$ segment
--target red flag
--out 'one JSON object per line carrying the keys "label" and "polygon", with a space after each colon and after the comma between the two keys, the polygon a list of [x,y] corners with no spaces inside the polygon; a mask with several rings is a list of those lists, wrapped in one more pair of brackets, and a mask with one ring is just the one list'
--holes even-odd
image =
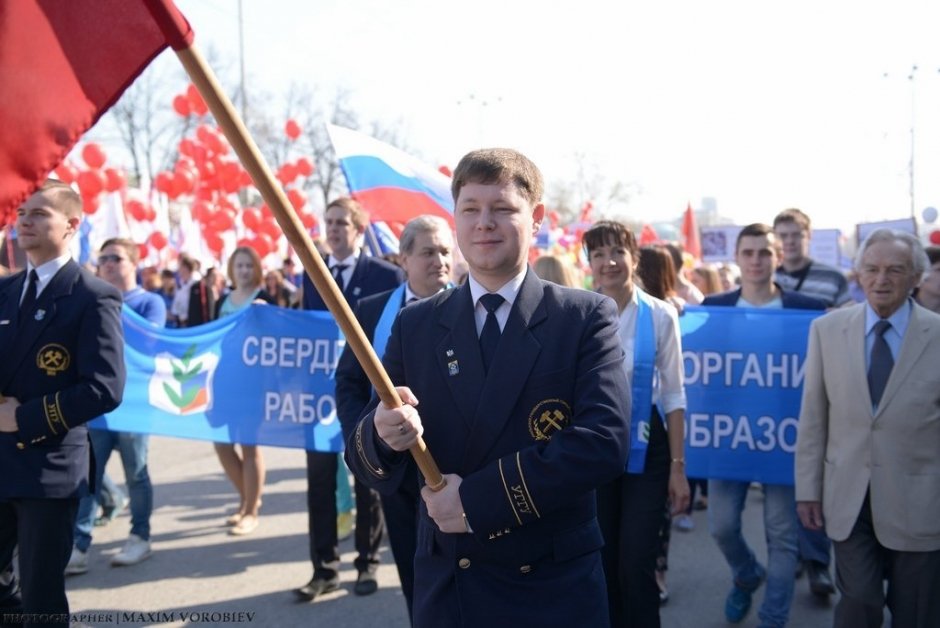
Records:
{"label": "red flag", "polygon": [[700,236],[695,215],[693,211],[690,202],[684,213],[681,231],[683,240],[682,243],[684,251],[690,254],[694,259],[701,259],[701,247]]}
{"label": "red flag", "polygon": [[639,244],[642,246],[653,244],[659,241],[660,239],[654,228],[648,224],[644,224],[639,239]]}
{"label": "red flag", "polygon": [[0,83],[3,93],[0,103],[0,126],[3,138],[0,144],[0,215],[19,206],[62,160],[79,139],[120,96],[156,55],[169,45],[179,50],[191,44],[193,35],[189,25],[169,0],[16,0],[0,4]]}

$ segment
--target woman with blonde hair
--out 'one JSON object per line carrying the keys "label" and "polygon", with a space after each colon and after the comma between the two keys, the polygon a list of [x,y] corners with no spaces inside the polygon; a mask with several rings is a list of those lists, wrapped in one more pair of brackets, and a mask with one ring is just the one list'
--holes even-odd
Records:
{"label": "woman with blonde hair", "polygon": [[538,257],[533,265],[534,272],[542,279],[562,286],[571,287],[582,287],[578,278],[578,271],[569,264],[562,258],[555,255],[548,254]]}
{"label": "woman with blonde hair", "polygon": [[[236,449],[236,444],[214,443],[215,450],[226,475],[238,491],[240,500],[238,511],[225,521],[231,527],[230,534],[240,536],[252,533],[259,525],[258,513],[261,505],[261,496],[265,478],[265,469],[260,446],[240,444],[241,454]],[[227,273],[233,287],[221,303],[219,310],[219,318],[234,314],[254,303],[273,303],[262,286],[262,268],[260,256],[251,247],[237,247],[228,260]]]}

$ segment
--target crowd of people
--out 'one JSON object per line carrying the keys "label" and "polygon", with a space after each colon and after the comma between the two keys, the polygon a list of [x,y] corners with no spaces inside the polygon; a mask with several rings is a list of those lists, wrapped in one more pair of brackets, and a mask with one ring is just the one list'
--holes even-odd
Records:
{"label": "crowd of people", "polygon": [[[707,509],[709,529],[731,575],[724,611],[728,623],[744,621],[759,587],[766,587],[757,614],[761,626],[786,626],[797,577],[805,572],[813,596],[840,594],[833,619],[837,626],[880,626],[887,605],[896,626],[940,626],[940,377],[940,250],[903,233],[879,229],[860,245],[851,285],[846,273],[810,258],[811,221],[806,213],[794,208],[740,230],[733,264],[697,264],[674,243],[641,246],[627,224],[603,219],[583,233],[584,267],[565,256],[542,254],[529,266],[532,241],[545,214],[541,173],[517,151],[498,149],[469,152],[453,172],[454,228],[444,219],[421,216],[406,224],[394,262],[370,257],[361,249],[369,215],[353,198],[337,198],[326,207],[320,253],[405,403],[396,409],[377,402],[368,378],[348,347],[337,364],[335,396],[346,454],[306,451],[311,579],[293,591],[298,600],[311,601],[339,587],[339,541],[354,532],[357,596],[374,594],[380,546],[387,532],[409,614],[415,626],[513,624],[538,618],[550,625],[659,626],[659,607],[669,599],[666,575],[670,530],[693,530],[692,508]],[[123,385],[119,307],[121,301],[156,327],[184,328],[200,325],[255,305],[325,311],[325,301],[290,257],[268,269],[250,246],[234,250],[224,271],[181,254],[174,268],[140,267],[136,243],[119,237],[104,242],[91,272],[70,261],[67,247],[80,219],[80,199],[64,184],[48,181],[18,212],[19,243],[29,257],[27,271],[0,280],[0,344],[8,354],[67,376],[54,380],[4,366],[0,419],[3,477],[0,486],[0,608],[67,615],[63,578],[87,572],[93,530],[130,506],[131,533],[112,565],[131,566],[151,556],[150,525],[154,491],[147,467],[148,435],[86,428],[84,423],[119,404]],[[740,531],[750,481],[687,477],[685,465],[686,400],[679,317],[695,305],[829,311],[811,325],[793,484],[761,484],[768,563],[762,565]],[[266,465],[257,445],[215,443],[220,466],[234,488],[232,512],[224,522],[234,536],[251,535],[260,525]],[[446,484],[438,491],[425,485],[408,451],[421,437],[435,454]],[[103,470],[115,449],[123,462],[127,494]],[[537,608],[526,591],[577,591],[578,596],[540,596]],[[19,544],[19,581],[12,576],[13,547]],[[455,272],[458,248],[467,272]]]}

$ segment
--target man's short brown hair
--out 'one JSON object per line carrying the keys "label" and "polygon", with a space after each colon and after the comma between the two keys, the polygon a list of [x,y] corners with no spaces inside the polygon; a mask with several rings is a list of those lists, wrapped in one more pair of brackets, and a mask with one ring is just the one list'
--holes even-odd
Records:
{"label": "man's short brown hair", "polygon": [[357,201],[350,197],[340,197],[330,202],[327,206],[325,211],[333,207],[337,207],[346,211],[349,215],[349,219],[351,223],[358,231],[362,231],[368,226],[370,218],[369,214]]}
{"label": "man's short brown hair", "polygon": [[81,218],[82,215],[83,205],[81,197],[72,187],[61,180],[50,178],[42,183],[37,192],[47,193],[55,201],[55,208],[69,218]]}
{"label": "man's short brown hair", "polygon": [[127,238],[114,237],[107,240],[102,244],[100,248],[102,251],[109,246],[117,246],[122,248],[131,262],[136,266],[139,261],[139,255],[140,251],[139,247],[134,241]]}
{"label": "man's short brown hair", "polygon": [[756,237],[765,236],[773,237],[774,234],[772,226],[762,223],[753,223],[742,228],[737,237],[735,247],[735,253],[737,254],[741,241],[743,237],[752,236]]}
{"label": "man's short brown hair", "polygon": [[773,222],[773,228],[776,228],[779,224],[786,223],[795,223],[808,233],[811,231],[811,221],[808,215],[799,209],[795,208],[789,208],[778,213]]}
{"label": "man's short brown hair", "polygon": [[456,203],[461,188],[468,183],[488,184],[514,183],[524,198],[533,206],[541,202],[544,188],[542,174],[534,163],[521,153],[513,149],[500,148],[479,149],[466,154],[460,161],[454,171],[451,187],[452,196]]}

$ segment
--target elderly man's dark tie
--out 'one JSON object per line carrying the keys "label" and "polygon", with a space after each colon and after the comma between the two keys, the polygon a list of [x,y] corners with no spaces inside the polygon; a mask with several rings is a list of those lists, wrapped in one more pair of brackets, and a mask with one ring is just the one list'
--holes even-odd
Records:
{"label": "elderly man's dark tie", "polygon": [[20,304],[19,313],[20,318],[26,316],[31,312],[35,305],[39,280],[37,272],[33,268],[28,276],[26,291],[24,296]]}
{"label": "elderly man's dark tie", "polygon": [[872,402],[876,407],[880,401],[890,375],[894,362],[890,349],[883,335],[891,328],[891,323],[886,320],[879,320],[874,327],[875,338],[870,358],[870,364],[868,374],[868,382]]}
{"label": "elderly man's dark tie", "polygon": [[487,371],[493,360],[501,333],[500,327],[495,314],[496,311],[505,300],[500,294],[486,294],[480,297],[480,301],[487,313],[486,319],[479,340],[483,359],[484,369]]}
{"label": "elderly man's dark tie", "polygon": [[345,288],[344,272],[347,267],[348,269],[348,264],[337,264],[332,267],[331,271],[334,277],[336,283],[340,291],[343,292]]}

